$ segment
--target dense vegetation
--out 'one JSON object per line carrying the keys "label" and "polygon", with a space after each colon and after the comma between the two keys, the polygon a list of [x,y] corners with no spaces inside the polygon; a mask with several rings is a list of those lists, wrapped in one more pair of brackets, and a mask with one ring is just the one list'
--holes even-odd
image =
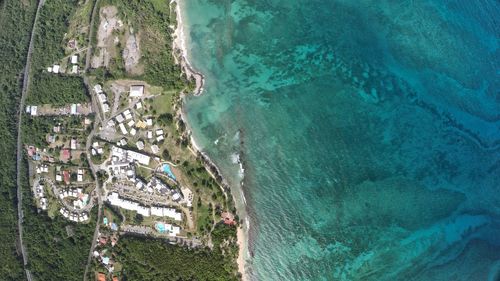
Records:
{"label": "dense vegetation", "polygon": [[28,179],[24,178],[25,185],[23,189],[23,201],[25,218],[24,225],[24,239],[29,255],[29,268],[34,278],[39,281],[66,280],[81,280],[83,276],[89,250],[92,240],[95,226],[96,208],[92,215],[90,224],[77,224],[68,221],[57,215],[54,219],[49,218],[46,212],[39,212],[35,206],[31,190],[28,184]]}
{"label": "dense vegetation", "polygon": [[50,73],[39,72],[33,74],[30,89],[33,89],[27,99],[27,104],[51,104],[57,106],[66,105],[72,103],[78,103],[85,102],[90,100],[89,96],[82,78],[77,76],[61,76]]}
{"label": "dense vegetation", "polygon": [[32,0],[21,1],[17,0],[2,0],[0,4],[0,110],[0,153],[2,157],[0,164],[0,280],[24,280],[24,274],[20,253],[16,251],[17,227],[16,188],[16,133],[17,129],[15,120],[21,93],[22,73],[26,60],[30,34],[36,9],[36,1]]}
{"label": "dense vegetation", "polygon": [[72,15],[76,9],[78,0],[52,0],[46,1],[40,13],[35,33],[34,49],[32,56],[32,72],[30,90],[27,99],[27,104],[36,104],[51,103],[57,105],[84,102],[89,100],[82,78],[71,76],[66,76],[55,74],[45,72],[47,67],[51,66],[56,63],[60,63],[66,56],[64,47],[69,39],[64,37],[68,30],[69,22]]}
{"label": "dense vegetation", "polygon": [[[141,62],[144,66],[144,74],[135,78],[144,80],[150,84],[161,86],[167,89],[175,89],[179,90],[187,87],[194,87],[193,81],[188,81],[181,71],[180,66],[175,64],[172,54],[173,30],[169,27],[176,25],[175,14],[170,11],[169,2],[160,0],[151,1],[131,0],[127,1],[111,0],[104,0],[99,3],[101,7],[113,5],[118,8],[120,18],[129,23],[136,30],[140,30]],[[120,58],[114,58],[110,67],[111,75],[115,78],[122,78],[125,74],[122,65],[124,61]],[[99,25],[98,20],[95,25]]]}
{"label": "dense vegetation", "polygon": [[123,277],[130,281],[139,280],[143,281],[166,280],[239,280],[235,263],[235,258],[238,248],[234,241],[236,228],[220,224],[214,229],[213,238],[214,246],[213,250],[205,248],[193,249],[169,244],[165,241],[157,239],[141,238],[128,236],[122,237],[118,245],[118,259],[123,265]]}

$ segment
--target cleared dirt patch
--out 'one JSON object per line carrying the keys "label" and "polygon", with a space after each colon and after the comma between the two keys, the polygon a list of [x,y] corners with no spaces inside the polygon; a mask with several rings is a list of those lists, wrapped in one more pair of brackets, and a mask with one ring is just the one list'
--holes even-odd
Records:
{"label": "cleared dirt patch", "polygon": [[140,52],[140,35],[133,33],[132,28],[126,35],[126,42],[125,47],[123,53],[123,58],[125,65],[125,70],[129,73],[135,75],[139,75],[143,73],[144,69],[139,63],[141,55]]}
{"label": "cleared dirt patch", "polygon": [[120,41],[117,33],[123,30],[124,26],[123,22],[117,17],[118,11],[115,6],[107,6],[102,8],[101,9],[99,14],[100,16],[100,22],[97,33],[97,45],[96,51],[92,59],[91,64],[91,68],[98,68],[102,66],[107,67],[109,66],[110,59],[116,55],[118,51],[117,45]]}

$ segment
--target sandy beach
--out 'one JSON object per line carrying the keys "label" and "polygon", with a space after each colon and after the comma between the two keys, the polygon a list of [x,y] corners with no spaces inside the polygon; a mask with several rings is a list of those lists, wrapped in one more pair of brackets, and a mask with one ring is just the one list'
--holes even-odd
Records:
{"label": "sandy beach", "polygon": [[174,36],[173,47],[174,57],[179,65],[180,64],[183,71],[187,76],[189,78],[195,79],[196,86],[194,92],[195,95],[199,95],[203,92],[204,78],[203,74],[193,69],[188,60],[187,55],[186,38],[184,32],[184,28],[182,15],[181,10],[181,5],[180,1],[171,0],[170,4],[176,3],[175,11],[176,13],[177,25],[174,31]]}
{"label": "sandy beach", "polygon": [[[174,2],[176,5],[175,11],[177,16],[177,25],[174,32],[173,51],[176,62],[180,64],[185,74],[189,77],[195,78],[196,86],[194,93],[195,95],[199,95],[203,93],[204,78],[203,74],[193,69],[187,57],[188,51],[187,53],[186,40],[184,30],[184,24],[181,11],[181,4],[177,1],[171,0],[171,6]],[[239,253],[237,261],[238,266],[238,270],[242,275],[242,280],[244,281],[248,280],[247,273],[245,267],[247,253],[248,231],[248,222],[246,217],[241,215],[245,213],[239,211],[245,207],[245,201],[243,195],[241,194],[243,206],[238,207],[240,218],[244,219],[246,223],[238,227],[237,232],[237,242],[239,246]],[[195,154],[201,154],[208,160],[209,164],[215,167],[219,175],[218,169],[208,157],[200,148],[191,134],[191,130],[183,109],[179,108],[181,118],[184,122],[190,135],[191,135],[190,139],[192,151]],[[210,170],[208,166],[207,168],[208,172],[212,174],[213,177],[217,177]]]}

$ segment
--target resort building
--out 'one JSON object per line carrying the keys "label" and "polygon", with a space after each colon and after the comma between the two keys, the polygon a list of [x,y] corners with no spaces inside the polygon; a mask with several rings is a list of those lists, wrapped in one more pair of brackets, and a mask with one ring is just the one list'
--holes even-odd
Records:
{"label": "resort building", "polygon": [[137,162],[143,165],[149,165],[150,159],[150,157],[146,155],[134,151],[128,150],[127,150],[114,146],[112,148],[112,156],[114,156],[118,157],[118,159],[126,160],[130,162]]}

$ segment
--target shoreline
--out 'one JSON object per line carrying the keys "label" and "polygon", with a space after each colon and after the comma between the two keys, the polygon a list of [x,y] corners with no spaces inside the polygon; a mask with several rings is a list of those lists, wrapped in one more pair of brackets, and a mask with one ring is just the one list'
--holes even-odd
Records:
{"label": "shoreline", "polygon": [[171,0],[170,3],[171,6],[174,2],[176,6],[175,9],[176,19],[177,25],[174,30],[173,51],[174,58],[177,64],[180,64],[182,71],[186,75],[188,79],[191,78],[195,79],[195,84],[194,95],[197,96],[201,95],[204,89],[205,77],[201,72],[195,70],[191,65],[188,59],[185,35],[184,32],[182,16],[180,4],[180,0]]}
{"label": "shoreline", "polygon": [[[174,30],[173,53],[176,63],[180,64],[183,72],[189,78],[195,79],[196,86],[194,90],[194,95],[198,96],[202,94],[204,89],[205,78],[203,74],[193,69],[187,57],[187,50],[182,17],[180,0],[171,0],[169,5],[176,4],[175,10],[177,21],[177,25]],[[244,223],[240,223],[237,227],[237,243],[239,247],[237,261],[238,270],[241,275],[241,280],[245,281],[249,280],[247,275],[246,264],[246,260],[248,256],[248,239],[249,221],[245,212],[246,204],[246,200],[242,190],[238,190],[236,193],[232,192],[233,200],[239,216]],[[190,149],[194,155],[201,158],[207,171],[218,183],[221,187],[224,194],[227,198],[227,189],[232,190],[227,181],[222,175],[219,168],[215,164],[201,149],[192,136],[192,131],[185,115],[184,106],[184,96],[181,94],[181,100],[177,115],[186,126],[186,132],[189,139],[189,145]],[[243,206],[239,206],[238,202],[234,194],[240,194]],[[240,169],[242,164],[240,162]]]}

